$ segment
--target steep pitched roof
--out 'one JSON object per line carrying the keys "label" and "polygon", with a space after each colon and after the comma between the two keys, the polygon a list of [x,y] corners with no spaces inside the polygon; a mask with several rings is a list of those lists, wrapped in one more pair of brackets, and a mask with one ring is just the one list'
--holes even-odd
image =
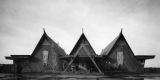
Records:
{"label": "steep pitched roof", "polygon": [[117,41],[120,36],[121,35],[117,36],[111,43],[108,44],[110,45],[108,45],[104,48],[100,54],[103,55],[108,55],[110,51],[113,47]]}
{"label": "steep pitched roof", "polygon": [[[133,54],[133,52],[125,38],[123,34],[122,33],[122,29],[120,33],[108,46],[107,46],[102,50],[101,55],[103,55],[108,56],[115,45],[120,39],[121,38],[125,39],[124,40],[127,44],[132,52]],[[156,56],[152,55],[135,55],[135,58],[138,59],[152,59]]]}
{"label": "steep pitched roof", "polygon": [[104,48],[100,54],[103,55],[109,55],[109,54],[115,45],[120,39],[121,38],[125,39],[124,40],[127,44],[132,52],[133,52],[130,47],[123,34],[122,33],[122,29],[120,33],[108,46],[107,46]]}
{"label": "steep pitched roof", "polygon": [[65,72],[67,70],[77,57],[83,58],[84,60],[84,58],[89,59],[90,59],[93,64],[100,73],[102,73],[102,72],[96,63],[93,58],[93,55],[95,58],[96,54],[91,46],[89,42],[85,36],[83,32],[82,34],[75,46],[72,50],[70,54],[71,57],[73,57],[64,71]]}
{"label": "steep pitched roof", "polygon": [[95,56],[96,56],[96,54],[89,42],[84,34],[85,33],[82,33],[79,39],[72,50],[70,54],[71,55],[75,55],[76,52],[81,45],[81,44],[85,44],[85,46],[88,47],[86,48],[90,50],[90,55]]}
{"label": "steep pitched roof", "polygon": [[66,55],[65,51],[54,41],[46,34],[45,29],[44,32],[38,43],[33,52],[31,56],[34,56],[36,52],[39,48],[40,44],[41,45],[46,39],[48,43],[49,42],[51,45],[49,46],[52,46],[55,51],[58,55],[62,55],[62,56]]}

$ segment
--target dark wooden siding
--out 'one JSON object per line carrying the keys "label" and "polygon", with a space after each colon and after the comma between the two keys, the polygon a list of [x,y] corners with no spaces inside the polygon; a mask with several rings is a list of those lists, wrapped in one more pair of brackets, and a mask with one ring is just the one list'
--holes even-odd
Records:
{"label": "dark wooden siding", "polygon": [[[141,66],[141,65],[136,59],[134,55],[129,47],[129,46],[123,38],[121,38],[117,43],[116,45],[115,43],[115,45],[109,54],[110,54],[109,57],[111,60],[110,68],[111,66],[113,70],[114,69],[115,69],[119,71],[135,72],[141,72],[143,68],[143,66]],[[122,51],[123,53],[123,57],[124,59],[123,62],[124,60],[123,65],[120,69],[117,69],[118,65],[117,67],[117,53],[118,51]]]}
{"label": "dark wooden siding", "polygon": [[[48,39],[45,39],[41,42],[42,43],[38,45],[36,51],[35,50],[33,54],[27,61],[17,62],[16,61],[17,66],[19,64],[22,68],[22,72],[53,72],[62,71],[62,66],[63,68],[62,64],[63,64],[61,60],[58,58],[61,56],[60,53],[57,52],[61,52],[58,50],[60,50],[57,44],[50,43],[50,42],[46,40]],[[44,64],[43,57],[43,51],[48,51],[48,57],[47,64]]]}

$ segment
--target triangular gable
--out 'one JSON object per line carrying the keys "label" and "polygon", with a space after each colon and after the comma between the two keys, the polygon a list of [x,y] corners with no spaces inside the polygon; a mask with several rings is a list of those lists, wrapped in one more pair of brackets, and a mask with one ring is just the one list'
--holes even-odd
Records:
{"label": "triangular gable", "polygon": [[[122,35],[122,30],[119,35],[106,47],[102,50],[101,55],[106,55],[106,56],[110,55],[110,53],[112,50],[115,45],[116,47],[116,45],[122,37],[122,39],[123,39],[128,46],[132,53],[133,53],[132,49],[130,47],[123,34]],[[133,54],[133,55],[134,55],[135,54]]]}
{"label": "triangular gable", "polygon": [[45,41],[41,44],[44,45],[50,45],[50,44],[47,40],[43,40]]}
{"label": "triangular gable", "polygon": [[80,38],[73,49],[70,54],[71,55],[73,56],[72,60],[70,61],[68,65],[64,71],[64,72],[68,70],[67,69],[71,66],[71,64],[74,62],[75,58],[80,57],[88,57],[99,72],[102,73],[102,72],[98,66],[97,65],[93,58],[96,54],[95,53],[90,44],[86,38],[84,34],[82,34]]}
{"label": "triangular gable", "polygon": [[[142,71],[142,67],[138,61],[137,61],[135,56],[129,45],[126,40],[123,34],[121,33],[123,32],[121,32],[118,37],[117,37],[102,51],[101,55],[105,55],[106,56],[111,57],[115,60],[120,59],[118,58],[117,58],[118,56],[117,54],[118,54],[120,54],[120,53],[122,49],[123,51],[123,53],[122,53],[125,57],[123,57],[124,59],[125,58],[125,61],[123,65],[125,66],[122,66],[126,68],[124,69],[131,72],[140,71],[138,72]],[[121,47],[118,45],[124,45],[127,47]],[[117,62],[113,62],[114,65],[114,63],[118,64],[118,60]],[[117,67],[116,64],[115,66]],[[117,56],[117,57],[114,56],[116,56],[117,55]],[[119,55],[119,57],[120,57],[120,55]],[[121,57],[121,59],[123,58]],[[117,51],[118,50],[120,51]],[[124,53],[126,54],[123,54]]]}
{"label": "triangular gable", "polygon": [[65,51],[55,42],[47,35],[45,31],[44,32],[38,43],[33,52],[31,56],[34,56],[39,49],[41,45],[43,46],[48,45],[52,47],[53,47],[53,48],[58,55],[66,55]]}
{"label": "triangular gable", "polygon": [[65,68],[64,72],[67,71],[67,70],[74,61],[77,56],[79,55],[80,51],[80,50],[84,49],[84,51],[87,56],[91,61],[99,72],[102,73],[102,72],[99,67],[98,67],[96,63],[92,57],[87,49],[84,44],[82,44],[75,54],[73,58],[70,62],[66,69]]}
{"label": "triangular gable", "polygon": [[[76,51],[79,49],[81,44],[85,44],[86,47],[89,51],[90,55],[95,56],[96,56],[96,54],[89,42],[85,36],[83,32],[82,34],[74,47],[71,52],[70,55],[75,55]],[[80,55],[81,55],[81,54],[80,53]],[[82,53],[82,55],[83,55],[83,54]]]}

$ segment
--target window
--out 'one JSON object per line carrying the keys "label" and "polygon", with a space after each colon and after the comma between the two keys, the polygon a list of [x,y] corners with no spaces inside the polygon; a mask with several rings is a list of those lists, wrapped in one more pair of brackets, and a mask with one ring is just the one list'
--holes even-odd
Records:
{"label": "window", "polygon": [[118,52],[117,53],[117,64],[118,66],[123,65],[123,59],[124,61],[123,53],[124,52],[120,51]]}
{"label": "window", "polygon": [[46,64],[47,64],[48,58],[48,51],[46,50],[45,49],[42,53],[43,59],[43,63]]}

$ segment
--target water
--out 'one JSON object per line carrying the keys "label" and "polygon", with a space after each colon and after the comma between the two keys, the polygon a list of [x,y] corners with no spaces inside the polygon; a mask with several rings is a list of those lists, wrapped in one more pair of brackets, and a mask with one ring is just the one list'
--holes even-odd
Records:
{"label": "water", "polygon": [[34,74],[36,73],[32,74],[34,73],[28,74],[2,74],[1,72],[0,76],[0,80],[160,80],[160,74],[122,74],[106,75],[66,75],[50,74]]}

